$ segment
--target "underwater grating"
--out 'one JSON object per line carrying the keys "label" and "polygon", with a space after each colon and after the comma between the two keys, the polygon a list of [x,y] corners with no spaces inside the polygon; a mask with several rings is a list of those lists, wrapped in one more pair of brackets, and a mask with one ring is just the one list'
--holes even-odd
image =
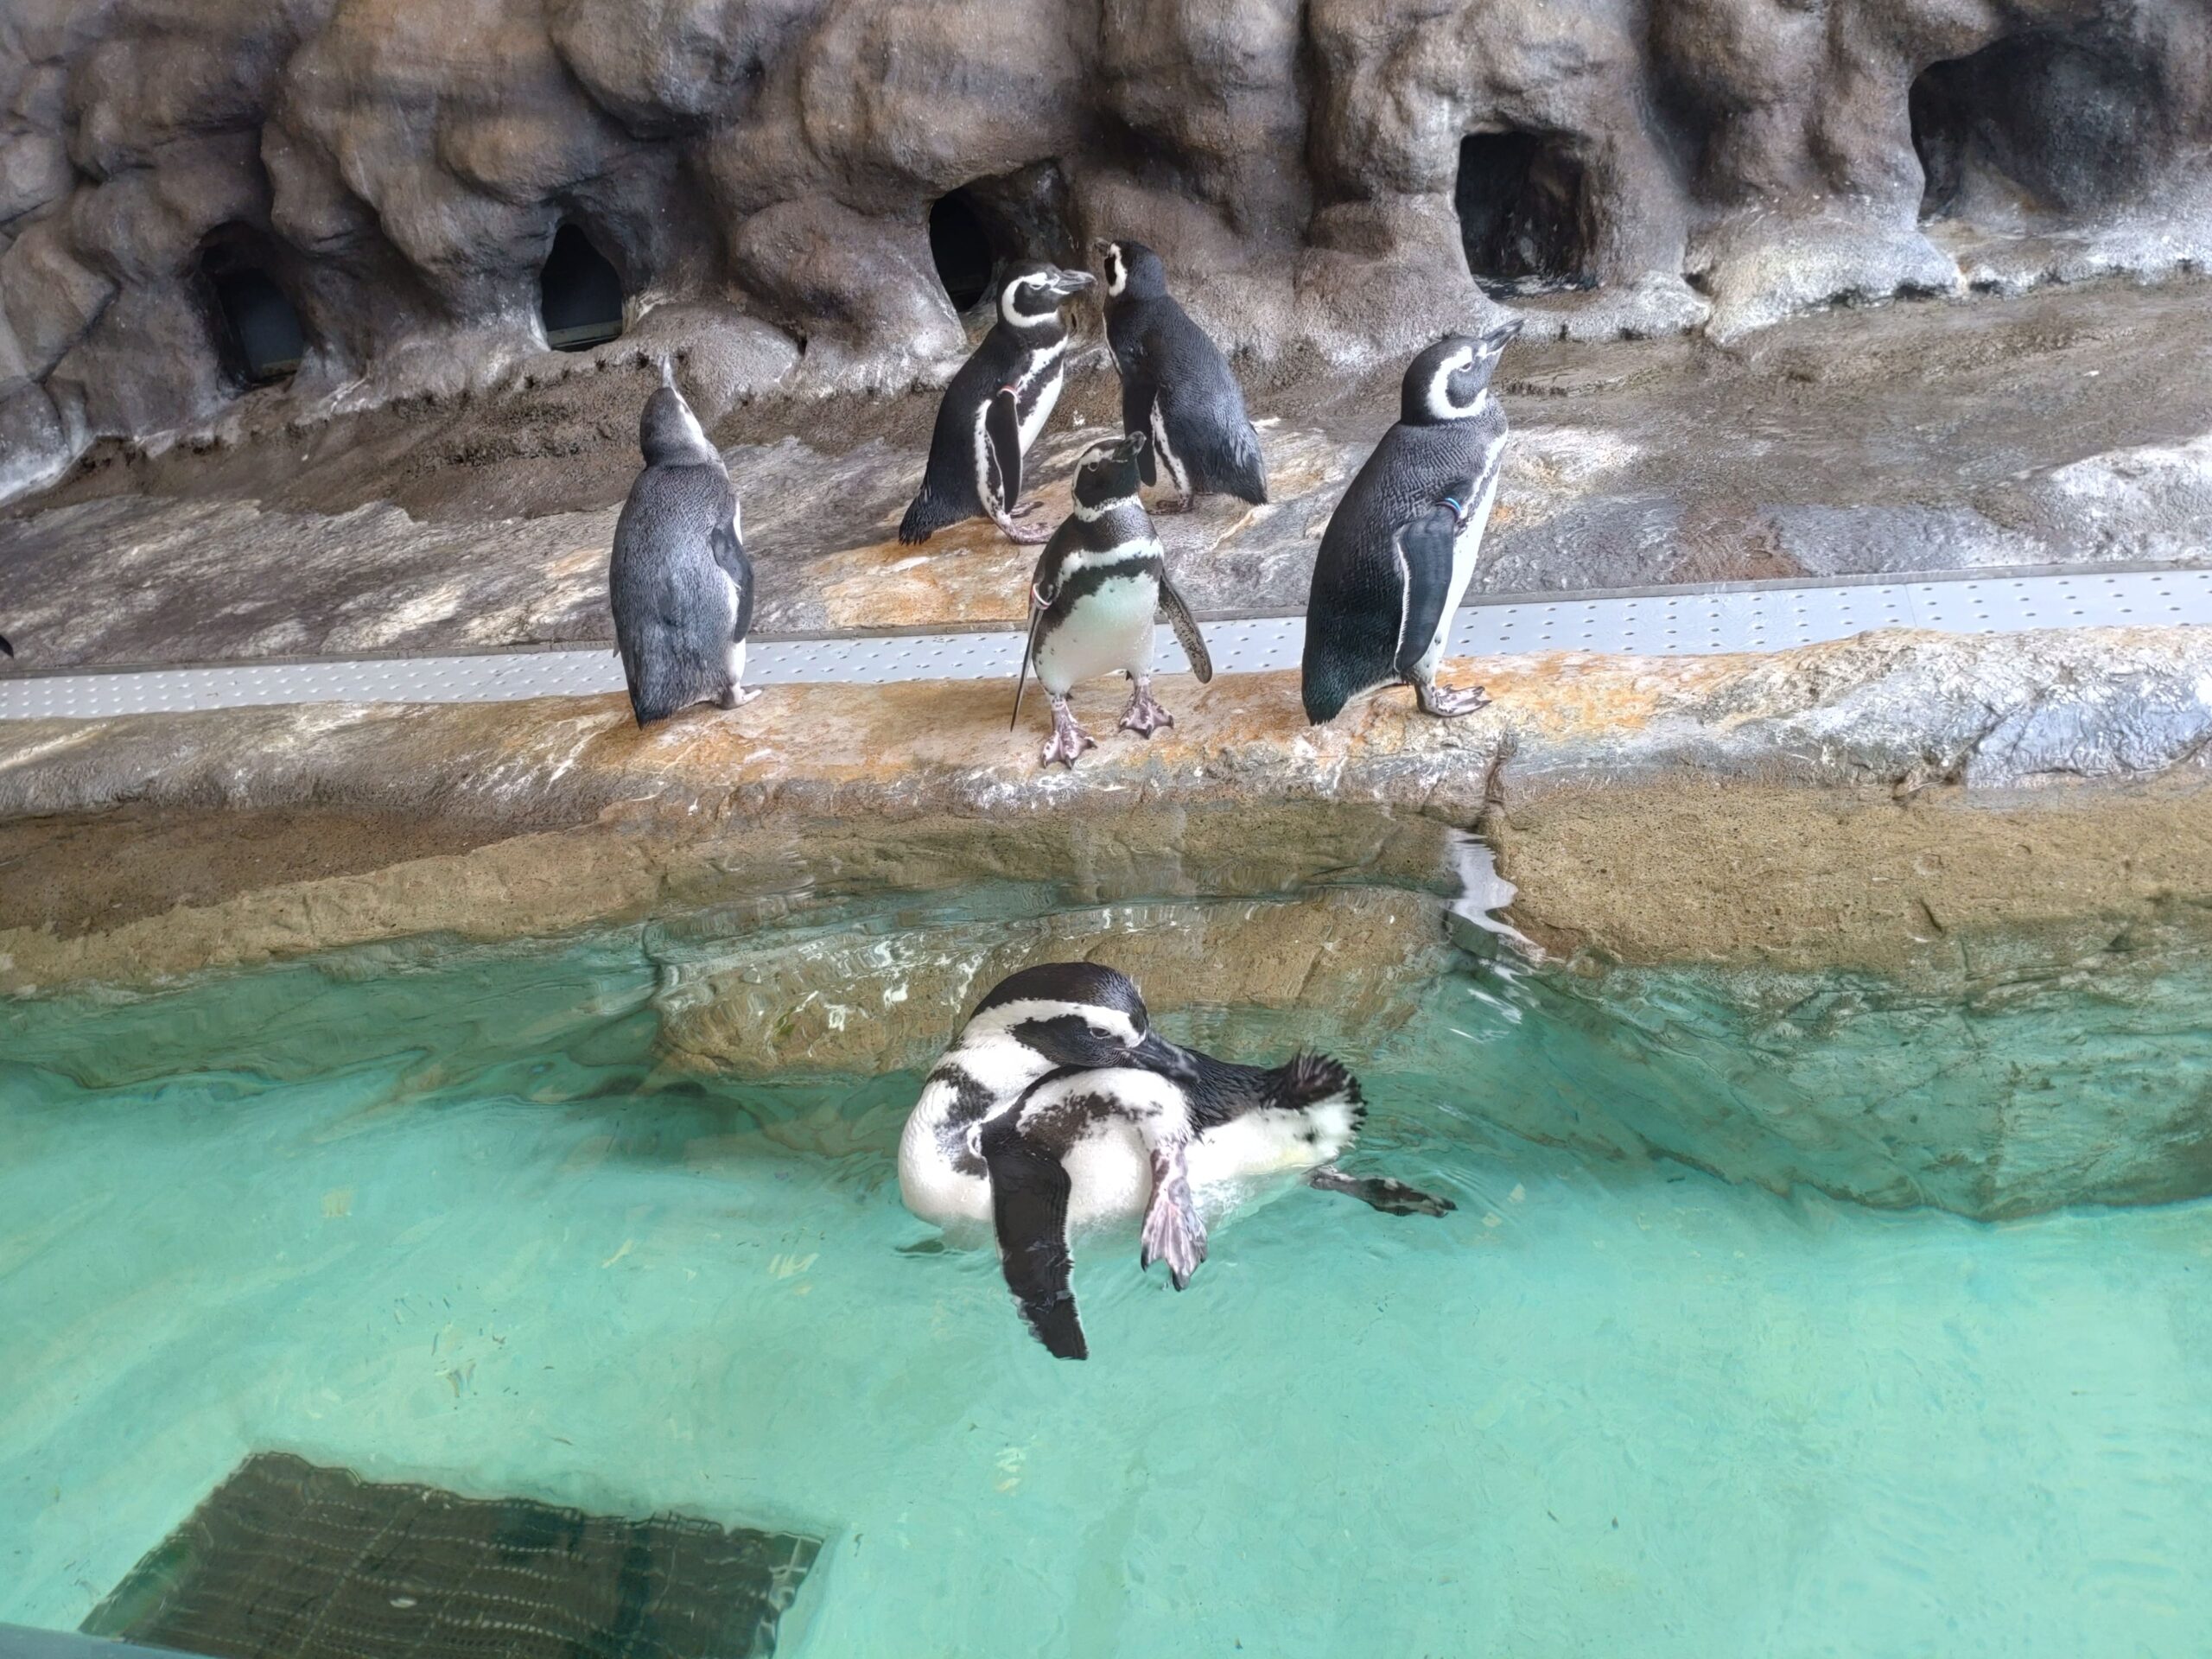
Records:
{"label": "underwater grating", "polygon": [[[1469,603],[1455,618],[1448,654],[1459,657],[1575,651],[1656,656],[1782,650],[1891,626],[1973,633],[2069,627],[2212,624],[2212,569],[2158,568],[2151,569],[2004,574],[1794,586],[1764,583]],[[622,672],[609,646],[472,654],[0,676],[0,719],[73,719],[298,702],[454,702],[601,695],[622,690]],[[746,682],[757,685],[1014,677],[1022,645],[1020,634],[1004,628],[931,634],[754,639]],[[1203,626],[1217,670],[1247,673],[1297,667],[1304,639],[1301,616],[1205,621]],[[1155,654],[1162,672],[1183,671],[1188,663],[1164,626]]]}
{"label": "underwater grating", "polygon": [[84,1632],[222,1659],[763,1659],[774,1651],[778,1624],[820,1552],[820,1540],[668,1516],[639,1520],[590,1516],[526,1499],[473,1499],[422,1484],[365,1483],[349,1470],[315,1466],[292,1454],[256,1453],[247,1459],[86,1618]]}

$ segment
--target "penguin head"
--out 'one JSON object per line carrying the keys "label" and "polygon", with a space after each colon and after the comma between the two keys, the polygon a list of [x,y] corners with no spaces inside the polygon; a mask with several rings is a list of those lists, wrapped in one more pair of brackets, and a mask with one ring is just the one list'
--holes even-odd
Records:
{"label": "penguin head", "polygon": [[669,380],[664,369],[664,384],[651,395],[645,406],[640,423],[640,448],[648,467],[721,464],[721,458],[682,395]]}
{"label": "penguin head", "polygon": [[1468,417],[1480,411],[1491,376],[1505,346],[1520,332],[1523,321],[1516,315],[1478,335],[1447,335],[1421,353],[1408,366],[1402,383],[1401,421],[1412,425],[1440,424]]}
{"label": "penguin head", "polygon": [[963,1040],[1002,1034],[1056,1066],[1085,1069],[1135,1065],[1185,1083],[1196,1075],[1188,1053],[1151,1031],[1145,1006],[1133,982],[1113,969],[1090,963],[1054,963],[1024,969],[1005,979],[978,1004]]}
{"label": "penguin head", "polygon": [[1092,244],[1105,274],[1105,294],[1109,297],[1155,297],[1167,293],[1165,264],[1155,252],[1141,243],[1098,238]]}
{"label": "penguin head", "polygon": [[1000,291],[998,304],[1001,318],[1013,328],[1026,328],[1056,321],[1058,308],[1065,300],[1096,285],[1089,272],[1065,270],[1042,261],[1020,261],[1009,267]]}
{"label": "penguin head", "polygon": [[1094,514],[1109,506],[1140,498],[1139,458],[1149,441],[1144,433],[1133,431],[1116,439],[1093,445],[1079,461],[1071,492],[1076,507]]}

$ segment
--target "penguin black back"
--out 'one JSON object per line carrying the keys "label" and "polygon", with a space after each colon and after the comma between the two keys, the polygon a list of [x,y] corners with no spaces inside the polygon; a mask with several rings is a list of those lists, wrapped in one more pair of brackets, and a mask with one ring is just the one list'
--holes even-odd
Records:
{"label": "penguin black back", "polygon": [[1096,245],[1105,275],[1105,308],[1109,340],[1122,378],[1124,430],[1147,436],[1153,448],[1141,460],[1144,481],[1154,484],[1162,467],[1185,494],[1227,493],[1256,505],[1267,501],[1264,467],[1256,432],[1248,418],[1240,387],[1219,348],[1169,294],[1164,264],[1154,251],[1139,243],[1101,240]]}
{"label": "penguin black back", "polygon": [[[1067,299],[1092,284],[1087,273],[1065,271],[1044,262],[1023,261],[1009,267],[999,294],[997,320],[948,385],[938,405],[924,480],[899,524],[899,539],[910,544],[964,518],[986,514],[1000,518],[1014,506],[1019,490],[1021,457],[1058,401],[1068,332],[1059,309]],[[986,434],[984,415],[1002,392],[1008,394],[1006,414],[1013,430]]]}
{"label": "penguin black back", "polygon": [[1337,505],[1319,550],[1307,610],[1301,691],[1309,721],[1318,725],[1333,718],[1352,696],[1400,680],[1421,687],[1423,709],[1446,713],[1442,695],[1428,688],[1436,639],[1464,593],[1497,481],[1506,429],[1504,416],[1487,386],[1499,354],[1519,329],[1517,319],[1478,336],[1448,335],[1416,355],[1403,377],[1399,421],[1386,433]]}
{"label": "penguin black back", "polygon": [[736,707],[753,598],[753,572],[741,540],[738,499],[720,456],[664,371],[664,385],[649,397],[640,418],[639,443],[646,465],[634,483],[617,523],[609,572],[609,600],[634,715],[640,728],[702,701]]}

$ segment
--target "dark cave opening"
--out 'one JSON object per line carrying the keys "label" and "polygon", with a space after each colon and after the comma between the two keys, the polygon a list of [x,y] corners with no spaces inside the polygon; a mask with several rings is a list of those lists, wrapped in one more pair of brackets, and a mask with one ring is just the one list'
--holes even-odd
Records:
{"label": "dark cave opening", "polygon": [[1470,272],[1487,291],[1516,294],[1595,285],[1589,266],[1590,227],[1584,169],[1560,143],[1539,135],[1522,132],[1470,134],[1462,140],[1454,200]]}
{"label": "dark cave opening", "polygon": [[2032,31],[2001,39],[1968,56],[1932,63],[1915,79],[1907,95],[1910,138],[1923,173],[1922,220],[1985,218],[2039,210],[2075,214],[2097,210],[2145,183],[2162,159],[2156,74],[2128,42],[2090,29]]}
{"label": "dark cave opening", "polygon": [[582,230],[571,223],[560,226],[540,274],[541,315],[548,345],[558,351],[582,351],[617,338],[623,333],[625,298],[621,280],[614,266],[602,255]]}
{"label": "dark cave opening", "polygon": [[964,186],[938,199],[931,208],[928,223],[931,253],[938,276],[956,312],[965,313],[982,301],[992,289],[1000,257],[983,213]]}
{"label": "dark cave opening", "polygon": [[196,270],[213,308],[217,350],[226,377],[244,386],[266,385],[286,379],[298,368],[305,349],[304,328],[299,313],[248,238],[219,232],[202,251]]}
{"label": "dark cave opening", "polygon": [[1086,264],[1076,234],[1065,177],[1058,162],[1048,158],[1001,175],[976,179],[948,193],[931,206],[928,224],[931,251],[937,273],[956,312],[965,314],[988,299],[1006,266],[1017,259],[1036,259],[1079,268]]}

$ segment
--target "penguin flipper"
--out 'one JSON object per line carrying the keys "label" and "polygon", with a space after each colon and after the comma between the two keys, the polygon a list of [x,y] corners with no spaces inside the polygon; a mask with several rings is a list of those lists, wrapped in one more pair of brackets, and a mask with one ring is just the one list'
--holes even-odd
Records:
{"label": "penguin flipper", "polygon": [[1450,505],[1441,504],[1399,530],[1393,543],[1405,593],[1403,620],[1395,656],[1395,666],[1400,676],[1410,678],[1434,637],[1440,623],[1452,576],[1454,543],[1460,522],[1459,515]]}
{"label": "penguin flipper", "polygon": [[15,654],[12,645],[7,640],[4,636],[0,636],[0,655],[3,655],[12,658]]}
{"label": "penguin flipper", "polygon": [[1136,456],[1141,482],[1149,487],[1157,484],[1157,465],[1151,440],[1153,411],[1157,392],[1156,385],[1147,372],[1133,363],[1122,367],[1122,424],[1125,434],[1138,435],[1145,440]]}
{"label": "penguin flipper", "polygon": [[1087,1346],[1071,1287],[1071,1261],[1066,1232],[1071,1180],[1060,1160],[1022,1135],[1011,1112],[985,1127],[980,1140],[992,1192],[994,1224],[1005,1280],[1029,1329],[1056,1358],[1087,1359]]}
{"label": "penguin flipper", "polygon": [[984,430],[1001,495],[1001,511],[1010,512],[1018,505],[1022,484],[1022,457],[1017,398],[1014,388],[1005,385],[994,395],[985,414]]}
{"label": "penguin flipper", "polygon": [[1159,606],[1189,659],[1192,673],[1201,684],[1210,683],[1214,672],[1210,654],[1197,622],[1185,599],[1171,582],[1163,568],[1159,582]]}

